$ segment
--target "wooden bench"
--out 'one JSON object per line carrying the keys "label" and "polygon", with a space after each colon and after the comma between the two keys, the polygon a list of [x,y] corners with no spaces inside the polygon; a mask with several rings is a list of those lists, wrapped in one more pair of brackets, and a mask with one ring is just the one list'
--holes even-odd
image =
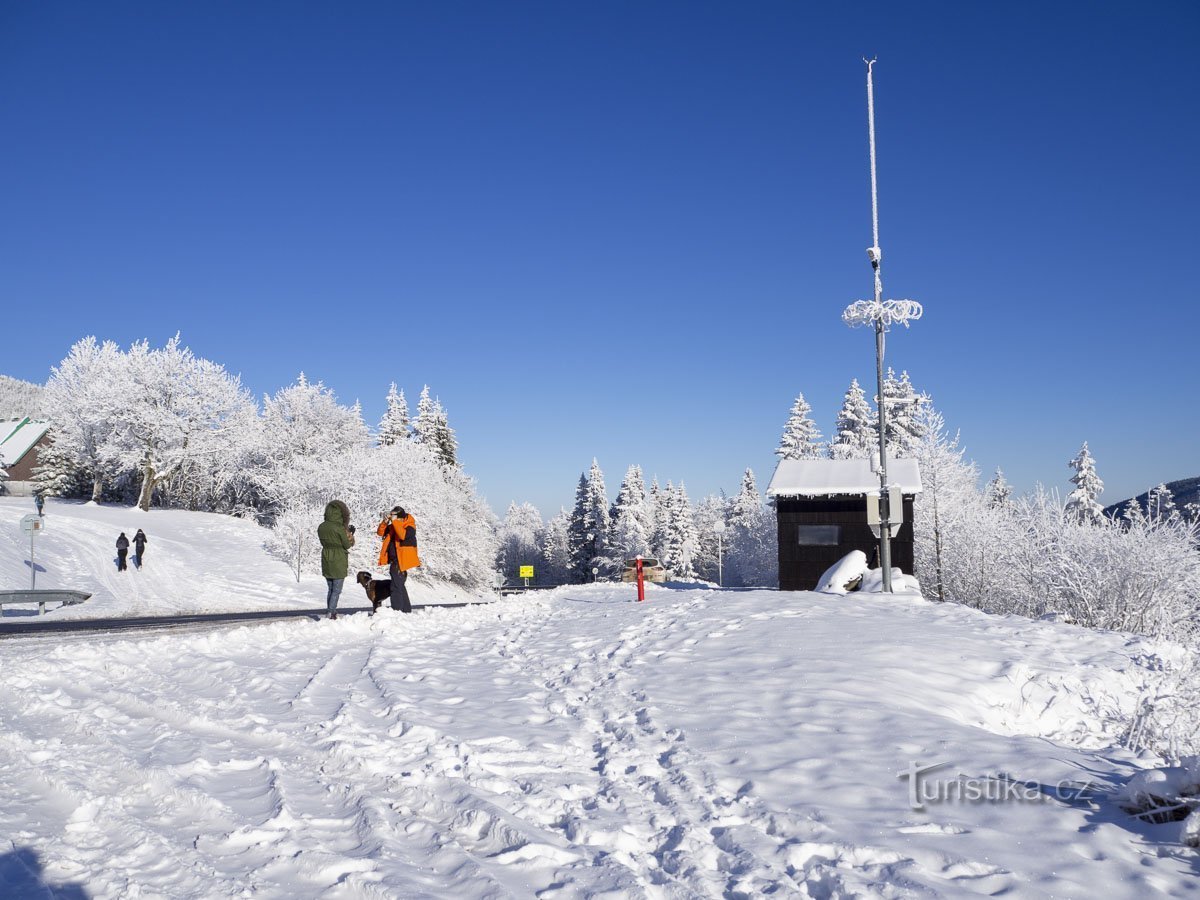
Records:
{"label": "wooden bench", "polygon": [[73,590],[48,589],[44,590],[16,590],[0,591],[0,615],[2,615],[4,604],[38,604],[38,615],[44,615],[46,602],[56,602],[62,605],[70,605],[82,603],[91,597],[90,593]]}

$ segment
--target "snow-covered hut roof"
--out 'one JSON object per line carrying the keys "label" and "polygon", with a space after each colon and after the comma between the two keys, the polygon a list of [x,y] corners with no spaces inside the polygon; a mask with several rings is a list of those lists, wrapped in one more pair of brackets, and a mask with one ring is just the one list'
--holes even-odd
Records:
{"label": "snow-covered hut roof", "polygon": [[[786,459],[779,462],[767,490],[768,497],[809,497],[839,495],[860,495],[880,488],[879,476],[870,459]],[[888,459],[888,479],[890,484],[899,486],[903,494],[918,494],[922,489],[917,461],[913,459]]]}
{"label": "snow-covered hut roof", "polygon": [[50,426],[48,422],[36,421],[26,417],[24,418],[0,421],[0,454],[6,466],[10,466],[21,460],[29,451],[48,431]]}

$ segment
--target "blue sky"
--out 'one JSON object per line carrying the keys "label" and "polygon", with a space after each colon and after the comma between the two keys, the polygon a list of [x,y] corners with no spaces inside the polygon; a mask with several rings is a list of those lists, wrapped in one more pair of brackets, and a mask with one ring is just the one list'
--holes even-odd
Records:
{"label": "blue sky", "polygon": [[498,513],[513,499],[534,501],[546,515],[571,500],[578,475],[598,456],[613,493],[628,463],[687,485],[692,497],[736,488],[746,465],[766,484],[791,400],[802,390],[827,436],[849,380],[873,378],[872,339],[841,324],[842,307],[872,290],[863,55],[875,56],[885,295],[922,300],[926,318],[889,339],[889,362],[927,390],[985,472],[1000,464],[1017,487],[1068,486],[1066,462],[1087,439],[1111,503],[1158,482],[1199,474],[1195,210],[1198,194],[1194,48],[1200,33],[1196,3],[851,4],[666,2],[440,3],[7,3],[0,7],[0,332],[0,373],[39,382],[80,336],[163,343],[178,330],[194,352],[225,364],[258,396],[291,382],[301,369],[378,421],[392,379],[414,399],[426,382],[447,406],[464,462]]}

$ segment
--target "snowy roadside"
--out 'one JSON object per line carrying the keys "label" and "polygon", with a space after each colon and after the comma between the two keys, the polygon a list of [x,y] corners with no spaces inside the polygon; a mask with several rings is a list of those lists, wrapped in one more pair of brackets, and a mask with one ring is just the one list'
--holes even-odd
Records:
{"label": "snowy roadside", "polygon": [[[148,513],[135,508],[52,500],[46,506],[45,531],[35,539],[36,587],[84,590],[94,595],[86,603],[47,612],[47,618],[92,618],[324,608],[326,585],[318,573],[304,573],[298,583],[293,570],[264,551],[267,531],[251,521],[218,514],[177,510],[154,510]],[[19,532],[20,519],[34,510],[29,498],[4,497],[0,499],[0,588],[15,589],[29,588],[29,536]],[[413,602],[421,604],[458,603],[480,599],[444,582],[426,579],[416,574],[409,584]],[[144,568],[117,572],[115,542],[121,531],[131,536],[142,527],[149,537]],[[347,578],[342,595],[343,606],[362,607],[369,605],[363,590]],[[5,616],[35,613],[34,607],[5,609]]]}
{"label": "snowy roadside", "polygon": [[[0,831],[14,843],[7,859],[35,860],[46,885],[83,885],[91,896],[255,897],[728,896],[910,896],[915,894],[1089,897],[1197,896],[1197,857],[1166,844],[1171,828],[1132,821],[1102,798],[1135,769],[1136,761],[1112,749],[1116,726],[1096,719],[1098,704],[1129,710],[1147,679],[1156,648],[1138,639],[906,600],[651,588],[646,605],[629,603],[629,586],[591,585],[481,607],[323,622],[289,622],[194,635],[57,647],[7,645],[0,681]],[[1019,799],[974,803],[935,797],[914,810],[905,772],[947,762],[927,780],[1010,778],[1045,789]],[[0,860],[0,894],[19,892],[26,869]],[[1049,791],[1060,783],[1088,781],[1096,799]]]}

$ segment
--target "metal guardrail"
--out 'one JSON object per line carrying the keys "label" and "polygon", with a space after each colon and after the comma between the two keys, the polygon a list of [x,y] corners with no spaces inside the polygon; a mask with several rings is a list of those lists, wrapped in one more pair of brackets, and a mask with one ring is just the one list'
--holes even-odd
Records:
{"label": "metal guardrail", "polygon": [[0,591],[0,615],[5,604],[37,604],[39,609],[38,614],[42,616],[45,612],[45,604],[49,602],[64,605],[72,605],[82,603],[91,597],[91,593],[76,590],[54,589],[30,589],[28,590],[8,590]]}

